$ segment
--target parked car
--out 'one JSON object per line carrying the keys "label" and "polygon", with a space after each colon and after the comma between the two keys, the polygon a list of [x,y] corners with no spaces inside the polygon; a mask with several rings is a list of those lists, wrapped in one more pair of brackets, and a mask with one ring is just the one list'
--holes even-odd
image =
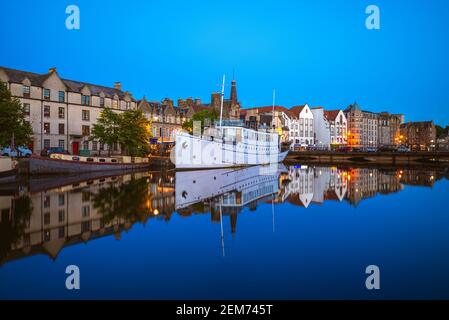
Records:
{"label": "parked car", "polygon": [[0,154],[5,156],[14,157],[12,158],[24,157],[28,157],[32,155],[32,151],[26,147],[20,146],[16,147],[14,151],[11,147],[6,147],[0,150]]}
{"label": "parked car", "polygon": [[411,151],[409,147],[405,146],[399,146],[397,150],[399,152],[409,152]]}
{"label": "parked car", "polygon": [[380,152],[395,152],[397,151],[397,147],[392,145],[383,145],[385,146],[381,146],[379,149]]}
{"label": "parked car", "polygon": [[62,148],[56,147],[52,147],[50,148],[44,148],[41,152],[41,156],[48,157],[52,155],[53,154],[62,154],[69,155],[70,153],[66,150]]}
{"label": "parked car", "polygon": [[377,152],[378,150],[378,148],[376,147],[366,147],[364,151],[369,153],[373,152]]}
{"label": "parked car", "polygon": [[336,151],[339,152],[352,152],[353,150],[353,148],[349,146],[341,146],[337,148]]}

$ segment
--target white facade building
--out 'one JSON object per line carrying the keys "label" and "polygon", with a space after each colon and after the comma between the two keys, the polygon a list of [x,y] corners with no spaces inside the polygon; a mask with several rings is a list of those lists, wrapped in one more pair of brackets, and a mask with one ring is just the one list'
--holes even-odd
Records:
{"label": "white facade building", "polygon": [[329,123],[330,129],[330,143],[333,145],[347,145],[347,119],[343,111],[344,110],[331,110],[329,111],[325,110],[324,115]]}
{"label": "white facade building", "polygon": [[289,131],[289,138],[292,143],[292,146],[301,146],[305,147],[307,146],[314,145],[314,117],[312,112],[309,106],[306,104],[302,106],[295,106],[289,110],[289,115],[291,119]]}
{"label": "white facade building", "polygon": [[[34,153],[39,154],[43,148],[60,147],[66,149],[73,154],[77,154],[81,150],[88,150],[94,154],[107,149],[107,146],[102,145],[97,141],[89,141],[92,128],[104,108],[110,108],[119,113],[125,110],[136,108],[136,101],[129,92],[122,91],[120,82],[115,83],[114,87],[107,87],[76,81],[61,79],[55,68],[51,68],[48,73],[40,74],[0,67],[0,80],[6,84],[13,97],[18,98],[22,104],[26,114],[26,121],[30,121],[33,131],[33,140],[30,146]],[[119,152],[119,146],[111,146],[112,151]]]}
{"label": "white facade building", "polygon": [[327,119],[324,114],[324,110],[321,106],[316,108],[312,108],[314,129],[314,136],[315,146],[321,149],[328,150],[330,149],[331,140],[330,125]]}

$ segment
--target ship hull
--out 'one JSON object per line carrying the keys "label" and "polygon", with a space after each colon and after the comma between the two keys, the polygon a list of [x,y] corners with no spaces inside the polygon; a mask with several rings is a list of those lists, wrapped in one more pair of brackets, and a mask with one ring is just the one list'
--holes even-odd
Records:
{"label": "ship hull", "polygon": [[174,152],[174,160],[176,169],[180,170],[201,169],[211,169],[266,165],[283,162],[289,151],[279,153],[277,145],[270,144],[262,142],[254,142],[254,144],[240,142],[236,143],[208,140],[193,136],[185,133],[177,134]]}
{"label": "ship hull", "polygon": [[53,174],[83,173],[114,171],[133,171],[145,169],[149,167],[149,163],[95,163],[79,161],[72,161],[55,159],[38,157],[32,157],[25,160],[26,162],[25,166],[21,165],[21,169],[24,169],[25,173],[30,175]]}

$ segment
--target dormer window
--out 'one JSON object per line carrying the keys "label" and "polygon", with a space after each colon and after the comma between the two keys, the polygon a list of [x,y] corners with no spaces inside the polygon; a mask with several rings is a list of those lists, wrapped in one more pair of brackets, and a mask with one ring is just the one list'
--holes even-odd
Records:
{"label": "dormer window", "polygon": [[50,100],[50,89],[43,89],[43,99],[46,100]]}
{"label": "dormer window", "polygon": [[100,107],[104,107],[105,105],[105,98],[101,97],[100,98]]}
{"label": "dormer window", "polygon": [[28,86],[24,85],[22,89],[23,93],[23,97],[25,98],[29,98],[30,96],[30,86]]}
{"label": "dormer window", "polygon": [[86,95],[82,95],[81,104],[87,106],[91,105],[90,104],[90,97]]}

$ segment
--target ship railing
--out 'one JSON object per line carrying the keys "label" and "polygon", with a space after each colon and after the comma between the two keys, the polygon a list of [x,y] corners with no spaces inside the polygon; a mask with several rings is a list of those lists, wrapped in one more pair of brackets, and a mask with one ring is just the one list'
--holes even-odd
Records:
{"label": "ship railing", "polygon": [[51,159],[71,161],[85,162],[94,163],[112,163],[114,164],[119,163],[128,164],[132,163],[139,164],[149,163],[149,159],[140,157],[123,156],[117,157],[90,157],[73,155],[57,154],[52,154],[50,157]]}

